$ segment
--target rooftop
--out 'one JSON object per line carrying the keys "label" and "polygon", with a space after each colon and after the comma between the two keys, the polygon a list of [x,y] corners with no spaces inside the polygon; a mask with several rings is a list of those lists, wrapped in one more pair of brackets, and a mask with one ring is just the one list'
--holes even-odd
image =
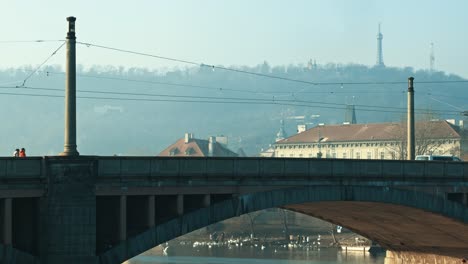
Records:
{"label": "rooftop", "polygon": [[[195,157],[205,157],[209,156],[209,140],[200,139],[192,138],[181,138],[158,154],[158,156],[173,156],[188,157],[186,156]],[[213,142],[213,156],[220,157],[235,157],[239,155],[228,149],[218,142]],[[186,144],[186,140],[188,141]]]}
{"label": "rooftop", "polygon": [[[277,142],[275,144],[308,143],[319,142],[338,142],[361,141],[381,141],[400,140],[406,137],[406,124],[398,123],[371,123],[369,124],[349,124],[327,125],[320,125],[307,130],[303,132]],[[461,138],[458,127],[451,124],[446,121],[440,120],[435,121],[416,122],[416,137],[439,139],[457,139]]]}

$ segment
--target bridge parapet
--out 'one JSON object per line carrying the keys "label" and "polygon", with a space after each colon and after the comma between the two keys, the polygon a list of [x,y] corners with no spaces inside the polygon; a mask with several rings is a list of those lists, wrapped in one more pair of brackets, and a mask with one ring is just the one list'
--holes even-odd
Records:
{"label": "bridge parapet", "polygon": [[[97,160],[96,177],[98,181],[110,181],[117,180],[132,181],[151,180],[158,181],[184,179],[210,181],[214,183],[218,181],[225,181],[229,184],[256,181],[264,181],[268,179],[297,184],[302,181],[370,181],[393,182],[444,182],[454,181],[468,183],[468,162],[462,162],[379,160],[331,159],[272,158],[235,158],[213,157],[208,158],[182,157],[113,157],[85,157]],[[47,178],[49,159],[57,163],[58,157],[29,157],[27,158],[0,158],[0,181],[7,182],[44,182]]]}
{"label": "bridge parapet", "polygon": [[247,179],[285,179],[290,180],[329,179],[360,179],[367,180],[371,179],[386,180],[414,180],[418,181],[425,180],[451,179],[468,181],[468,163],[452,162],[380,160],[312,159],[275,158],[200,158],[148,157],[99,157],[98,179],[124,178],[127,180],[138,179],[142,177],[149,179],[177,178],[232,179],[242,180]]}
{"label": "bridge parapet", "polygon": [[44,166],[42,157],[29,157],[27,158],[0,158],[0,180],[4,181],[27,180],[38,180],[45,179],[45,173],[43,172]]}

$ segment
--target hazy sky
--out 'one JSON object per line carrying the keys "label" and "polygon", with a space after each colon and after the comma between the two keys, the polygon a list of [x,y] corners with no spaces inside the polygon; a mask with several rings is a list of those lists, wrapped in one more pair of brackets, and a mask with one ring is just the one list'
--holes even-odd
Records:
{"label": "hazy sky", "polygon": [[[436,68],[468,78],[468,33],[466,35],[468,0],[437,1],[433,0],[394,0],[388,1],[366,0],[355,1],[345,0],[193,0],[170,0],[165,1],[147,0],[120,1],[88,0],[73,1],[55,0],[30,1],[22,0],[0,0],[2,11],[0,18],[0,41],[48,39],[63,39],[66,34],[67,24],[65,17],[77,16],[77,39],[81,41],[212,64],[235,65],[257,65],[266,59],[271,65],[306,63],[309,58],[315,58],[319,64],[334,63],[355,63],[373,65],[376,59],[376,38],[378,22],[382,23],[384,62],[390,66],[412,66],[416,68],[428,68],[430,42],[435,43]],[[5,67],[41,63],[60,43],[0,43],[0,67]],[[80,46],[78,50],[78,62],[87,65],[99,64],[131,67],[140,66],[154,68],[175,65],[165,61]],[[63,49],[49,63],[62,64],[64,60]]]}

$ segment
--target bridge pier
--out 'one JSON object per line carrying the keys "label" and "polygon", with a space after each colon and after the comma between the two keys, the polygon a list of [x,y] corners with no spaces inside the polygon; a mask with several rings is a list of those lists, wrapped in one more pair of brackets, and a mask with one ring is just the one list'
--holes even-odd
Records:
{"label": "bridge pier", "polygon": [[148,198],[148,222],[147,224],[150,229],[156,225],[156,219],[155,200],[155,195],[149,195]]}
{"label": "bridge pier", "polygon": [[3,201],[3,235],[2,240],[4,245],[11,246],[12,244],[12,198],[5,198]]}
{"label": "bridge pier", "polygon": [[184,214],[184,195],[182,194],[178,194],[177,196],[177,200],[176,204],[177,208],[177,215],[180,216]]}
{"label": "bridge pier", "polygon": [[96,263],[96,199],[94,186],[96,165],[94,158],[73,158],[69,157],[65,158],[49,159],[47,168],[49,180],[47,186],[48,191],[46,199],[44,199],[43,204],[45,208],[43,215],[43,234],[39,237],[42,252],[40,253],[41,263],[55,264]]}
{"label": "bridge pier", "polygon": [[211,195],[209,194],[205,194],[203,198],[203,207],[209,207],[211,204]]}
{"label": "bridge pier", "polygon": [[417,253],[408,251],[409,252],[399,252],[387,250],[385,259],[384,264],[431,264],[461,264],[466,262],[467,260],[444,256],[432,254]]}
{"label": "bridge pier", "polygon": [[127,238],[127,196],[123,195],[121,197],[120,195],[119,206],[119,241],[125,241]]}

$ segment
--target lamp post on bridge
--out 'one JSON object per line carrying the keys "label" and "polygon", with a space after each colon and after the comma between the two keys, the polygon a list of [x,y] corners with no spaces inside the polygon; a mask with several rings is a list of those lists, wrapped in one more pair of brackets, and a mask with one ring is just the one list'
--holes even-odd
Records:
{"label": "lamp post on bridge", "polygon": [[64,145],[64,151],[58,155],[62,156],[79,156],[79,152],[77,151],[76,138],[76,46],[75,25],[76,17],[67,17],[68,25],[68,30],[66,40],[66,66],[65,89],[65,122]]}
{"label": "lamp post on bridge", "polygon": [[414,89],[413,85],[414,77],[409,77],[408,80],[408,91],[407,120],[407,160],[414,160],[415,158],[415,132],[414,109]]}

